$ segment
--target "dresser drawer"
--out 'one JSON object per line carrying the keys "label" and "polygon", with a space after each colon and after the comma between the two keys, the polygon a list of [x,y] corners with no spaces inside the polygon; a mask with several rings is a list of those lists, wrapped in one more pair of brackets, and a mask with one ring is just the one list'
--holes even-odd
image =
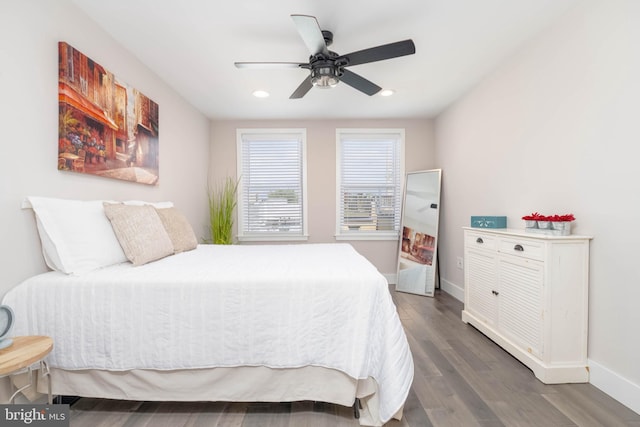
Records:
{"label": "dresser drawer", "polygon": [[498,249],[498,239],[494,236],[479,233],[467,232],[465,235],[465,247],[472,248],[482,249],[487,250],[494,250],[494,251]]}
{"label": "dresser drawer", "polygon": [[544,243],[524,238],[500,238],[498,245],[498,250],[504,254],[508,254],[530,259],[539,260],[543,260],[544,254]]}

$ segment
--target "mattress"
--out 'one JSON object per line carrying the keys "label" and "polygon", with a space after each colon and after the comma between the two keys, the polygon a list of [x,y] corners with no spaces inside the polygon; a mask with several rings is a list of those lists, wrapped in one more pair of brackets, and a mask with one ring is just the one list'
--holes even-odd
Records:
{"label": "mattress", "polygon": [[413,378],[413,360],[385,279],[368,261],[347,244],[305,244],[301,245],[200,245],[196,250],[179,254],[139,267],[124,263],[76,276],[48,272],[28,279],[8,292],[3,299],[16,313],[14,335],[48,335],[54,339],[54,349],[47,360],[51,367],[70,371],[87,369],[113,371],[149,370],[163,371],[260,366],[275,369],[287,369],[311,366],[337,370],[356,380],[374,379],[378,387],[379,417],[383,424],[402,408]]}

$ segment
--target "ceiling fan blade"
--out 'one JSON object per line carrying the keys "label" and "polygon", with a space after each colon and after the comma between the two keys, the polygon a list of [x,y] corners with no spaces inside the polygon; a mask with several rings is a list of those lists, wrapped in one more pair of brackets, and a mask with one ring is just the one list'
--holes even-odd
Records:
{"label": "ceiling fan blade", "polygon": [[370,96],[375,94],[381,90],[381,87],[364,78],[359,75],[348,70],[344,70],[340,80],[350,86]]}
{"label": "ceiling fan blade", "polygon": [[289,98],[292,99],[298,99],[303,97],[313,86],[311,82],[311,76],[309,75],[299,86],[291,95]]}
{"label": "ceiling fan blade", "polygon": [[414,54],[415,52],[415,45],[411,39],[406,40],[379,46],[362,50],[339,56],[336,60],[347,58],[348,62],[348,66],[356,65],[378,61]]}
{"label": "ceiling fan blade", "polygon": [[326,54],[328,51],[322,32],[316,18],[312,16],[304,15],[291,15],[300,35],[312,56],[322,52]]}
{"label": "ceiling fan blade", "polygon": [[238,68],[268,69],[296,68],[308,65],[305,63],[283,62],[235,62],[234,65]]}

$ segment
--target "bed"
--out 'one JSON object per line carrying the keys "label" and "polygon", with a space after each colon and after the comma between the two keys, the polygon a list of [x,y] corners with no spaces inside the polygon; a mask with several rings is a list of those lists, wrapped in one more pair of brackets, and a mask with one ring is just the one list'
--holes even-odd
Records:
{"label": "bed", "polygon": [[54,349],[47,360],[54,394],[137,400],[188,401],[286,401],[315,400],[351,406],[357,397],[362,403],[359,420],[362,425],[381,425],[394,417],[399,419],[413,379],[413,360],[384,276],[349,244],[304,244],[296,245],[205,245],[140,265],[122,262],[78,274],[51,271],[29,278],[9,291],[2,300],[16,312],[14,335],[48,335],[54,339]]}

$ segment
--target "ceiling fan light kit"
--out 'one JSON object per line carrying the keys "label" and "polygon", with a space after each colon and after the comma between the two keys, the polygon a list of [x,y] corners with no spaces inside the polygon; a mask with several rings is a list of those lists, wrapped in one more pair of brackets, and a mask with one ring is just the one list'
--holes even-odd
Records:
{"label": "ceiling fan light kit", "polygon": [[395,58],[415,53],[415,45],[410,39],[353,52],[345,55],[340,55],[327,49],[333,43],[333,34],[329,31],[321,30],[315,17],[306,15],[291,15],[300,35],[311,54],[307,63],[278,62],[236,62],[235,67],[240,68],[290,68],[294,67],[307,69],[311,72],[307,77],[291,95],[290,99],[303,98],[313,87],[324,88],[331,88],[342,82],[370,96],[380,92],[382,88],[361,76],[346,69],[345,67]]}
{"label": "ceiling fan light kit", "polygon": [[311,70],[311,81],[312,85],[321,88],[331,88],[336,86],[340,81],[335,67],[331,67],[322,67],[316,68]]}

